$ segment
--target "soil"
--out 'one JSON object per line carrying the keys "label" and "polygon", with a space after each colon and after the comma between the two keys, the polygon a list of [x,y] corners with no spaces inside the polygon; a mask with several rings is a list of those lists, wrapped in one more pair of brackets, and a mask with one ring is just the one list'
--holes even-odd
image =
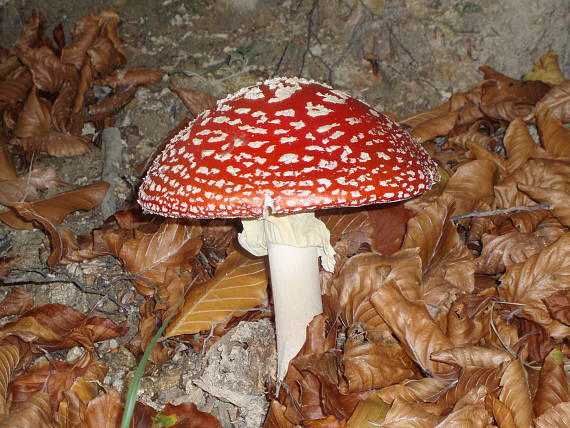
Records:
{"label": "soil", "polygon": [[[129,66],[144,66],[168,71],[162,82],[139,90],[134,100],[121,112],[116,125],[122,133],[121,176],[114,182],[113,203],[119,210],[134,200],[140,177],[137,167],[188,113],[169,86],[197,89],[218,97],[270,76],[297,75],[323,81],[361,98],[379,110],[400,116],[422,110],[446,101],[451,94],[471,87],[482,77],[477,67],[486,64],[512,77],[520,77],[549,47],[559,55],[562,69],[570,70],[570,47],[563,36],[570,27],[570,3],[565,0],[483,0],[473,1],[449,0],[169,0],[158,1],[138,0],[0,0],[0,45],[10,47],[34,8],[40,8],[46,18],[46,35],[61,21],[68,37],[75,20],[109,7],[118,11],[123,22],[121,31]],[[179,344],[172,362],[143,381],[141,399],[157,408],[168,402],[194,401],[203,410],[215,414],[226,427],[253,427],[261,425],[266,408],[265,382],[275,371],[273,336],[272,325],[264,320],[240,325],[202,356]],[[130,335],[98,344],[98,354],[111,367],[105,383],[124,392],[125,382],[136,366],[136,360],[123,345],[137,331],[138,307],[142,301],[128,281],[122,279],[123,267],[111,256],[55,268],[52,275],[64,274],[80,283],[91,285],[120,300],[127,309],[126,313],[99,295],[86,293],[71,282],[31,285],[36,304],[61,303],[87,313],[101,314],[130,327]],[[22,275],[45,268],[50,251],[48,237],[41,231],[16,231],[0,224],[0,255],[21,257],[18,266]],[[55,166],[61,178],[74,187],[100,180],[104,162],[101,150],[95,147],[91,153],[73,158],[44,158],[36,160],[36,166]],[[69,216],[61,227],[79,234],[88,232],[104,221],[100,207],[88,212],[77,212]],[[254,372],[243,363],[248,359],[259,364]],[[81,350],[71,349],[66,355],[70,360]],[[239,373],[240,377],[230,378],[228,373]]]}

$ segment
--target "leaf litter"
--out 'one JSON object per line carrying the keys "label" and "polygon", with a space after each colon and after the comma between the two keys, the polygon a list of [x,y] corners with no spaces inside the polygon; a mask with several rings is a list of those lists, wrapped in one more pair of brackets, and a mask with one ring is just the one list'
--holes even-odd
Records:
{"label": "leaf litter", "polygon": [[[426,194],[408,203],[318,214],[331,230],[331,243],[337,252],[337,271],[321,274],[325,312],[308,325],[307,343],[291,363],[284,385],[278,393],[274,378],[267,380],[269,407],[265,427],[455,426],[546,427],[566,426],[570,416],[567,370],[570,353],[567,342],[570,331],[570,205],[569,85],[559,70],[556,55],[548,51],[521,81],[482,66],[483,79],[469,91],[455,94],[443,105],[401,120],[439,163],[444,179]],[[65,219],[76,210],[93,210],[104,198],[109,184],[101,181],[73,188],[59,178],[56,170],[32,167],[36,157],[73,157],[88,153],[97,142],[93,134],[82,134],[83,124],[92,122],[98,131],[113,125],[115,114],[131,101],[139,88],[157,84],[165,71],[126,67],[125,47],[119,36],[120,16],[108,10],[82,18],[72,30],[72,43],[66,44],[61,26],[54,32],[55,42],[42,35],[42,14],[34,12],[14,46],[0,55],[0,109],[4,112],[0,148],[0,202],[9,209],[0,212],[0,221],[17,230],[40,228],[49,236],[51,251],[45,262],[50,268],[109,255],[120,261],[131,287],[143,297],[138,327],[127,348],[139,358],[164,320],[174,316],[162,342],[153,349],[147,374],[175,358],[174,346],[185,343],[202,353],[239,322],[264,318],[271,307],[265,261],[247,256],[235,247],[236,223],[172,221],[145,216],[135,206],[116,214],[84,236],[62,229]],[[0,424],[14,426],[118,426],[124,404],[118,390],[103,385],[108,368],[95,351],[95,343],[127,335],[127,328],[103,317],[94,317],[62,304],[35,304],[32,292],[12,286],[18,274],[14,260],[2,260],[2,282],[13,287],[0,306],[4,322],[0,330]],[[187,402],[155,410],[138,401],[134,418],[138,426],[222,426],[215,417]],[[216,102],[210,94],[171,86],[193,116]],[[58,350],[79,347],[82,353],[72,361],[62,360]],[[92,85],[108,87],[105,97],[96,97]],[[539,140],[532,138],[532,128],[538,130]],[[45,196],[59,186],[64,191]]]}

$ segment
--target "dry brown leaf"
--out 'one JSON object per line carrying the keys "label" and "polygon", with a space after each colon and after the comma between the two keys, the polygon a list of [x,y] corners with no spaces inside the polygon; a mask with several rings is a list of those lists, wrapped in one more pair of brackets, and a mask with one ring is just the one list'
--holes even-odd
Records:
{"label": "dry brown leaf", "polygon": [[534,420],[535,428],[567,428],[570,424],[570,401],[566,401],[568,402],[560,403],[548,410],[543,414]]}
{"label": "dry brown leaf", "polygon": [[17,174],[15,164],[6,144],[5,145],[1,136],[0,137],[0,179],[11,180],[17,178]]}
{"label": "dry brown leaf", "polygon": [[458,298],[451,306],[447,315],[447,334],[454,346],[459,347],[472,345],[476,345],[480,340],[489,331],[489,314],[486,310],[491,302],[491,298],[484,296],[474,296],[467,294],[462,294]]}
{"label": "dry brown leaf", "polygon": [[395,399],[385,417],[384,421],[381,426],[387,428],[434,428],[439,420],[439,418],[423,410],[420,406],[397,399]]}
{"label": "dry brown leaf", "polygon": [[338,241],[343,240],[347,241],[349,253],[356,253],[361,244],[371,242],[371,237],[372,227],[369,212],[360,210],[353,212],[348,212],[328,213],[325,215],[319,215],[319,219],[324,222],[330,233],[330,240],[333,247]]}
{"label": "dry brown leaf", "polygon": [[424,280],[421,291],[421,296],[426,302],[437,305],[444,305],[451,304],[453,297],[461,291],[471,292],[474,286],[473,275],[475,267],[473,255],[468,251],[450,219],[453,208],[452,198],[442,196],[433,203],[429,205],[408,222],[408,229],[402,249],[419,247]]}
{"label": "dry brown leaf", "polygon": [[58,56],[47,46],[43,46],[37,49],[21,48],[16,47],[14,51],[22,63],[27,66],[31,73],[35,87],[44,92],[53,93],[57,93],[61,87],[66,78],[66,71],[64,65]]}
{"label": "dry brown leaf", "polygon": [[156,232],[142,235],[124,242],[116,256],[120,258],[128,271],[135,276],[133,282],[138,292],[145,296],[153,296],[158,289],[164,288],[183,273],[191,272],[193,258],[199,253],[201,246],[201,228],[197,224],[187,224],[183,222],[166,221],[162,223]]}
{"label": "dry brown leaf", "polygon": [[107,75],[119,68],[125,65],[126,61],[125,57],[116,47],[112,40],[106,37],[99,37],[91,47],[87,50],[87,54],[89,57],[94,70],[98,76],[102,76]]}
{"label": "dry brown leaf", "polygon": [[51,408],[49,402],[49,395],[45,392],[36,392],[24,403],[14,411],[8,415],[0,415],[0,426],[15,428],[27,428],[31,427],[54,428],[59,428],[59,424],[54,420]]}
{"label": "dry brown leaf", "polygon": [[537,127],[540,135],[541,141],[545,149],[554,157],[570,157],[570,129],[565,128],[561,121],[554,116],[548,109],[542,108],[536,112]]}
{"label": "dry brown leaf", "polygon": [[383,422],[390,406],[375,395],[372,395],[367,398],[359,402],[353,413],[348,421],[348,426],[351,428],[355,428],[366,427],[370,425],[369,421],[373,421],[377,423]]}
{"label": "dry brown leaf", "polygon": [[557,349],[553,349],[545,359],[540,371],[539,384],[533,402],[533,409],[536,417],[540,416],[551,408],[562,402],[570,401],[569,383],[564,368],[564,356],[561,351]]}
{"label": "dry brown leaf", "polygon": [[9,180],[0,179],[0,203],[4,205],[9,206],[15,202],[28,201],[37,199],[38,195],[37,190],[57,187],[68,185],[59,178],[56,171],[52,168],[38,168],[31,171],[24,176]]}
{"label": "dry brown leaf", "polygon": [[35,86],[29,94],[22,110],[20,114],[14,130],[14,135],[21,138],[37,136],[48,132],[52,129],[51,110],[51,104],[47,99],[38,96]]}
{"label": "dry brown leaf", "polygon": [[530,81],[538,80],[551,85],[560,85],[564,80],[564,76],[562,73],[558,64],[558,55],[554,54],[552,50],[549,49],[539,60],[540,61],[534,63],[533,71],[529,72],[524,76],[524,80],[532,80]]}
{"label": "dry brown leaf", "polygon": [[497,173],[497,166],[493,161],[485,160],[474,160],[457,168],[456,172],[450,178],[445,188],[444,193],[450,195],[454,203],[453,215],[458,215],[468,213],[472,211],[479,200],[493,195],[493,191]]}
{"label": "dry brown leaf", "polygon": [[549,157],[548,153],[535,143],[530,134],[527,126],[522,119],[518,118],[510,122],[503,139],[507,157],[506,161],[508,173],[512,173],[527,162],[530,157]]}
{"label": "dry brown leaf", "polygon": [[404,204],[392,204],[368,211],[372,225],[372,249],[377,252],[387,255],[391,255],[401,247],[405,234],[407,221],[413,216],[413,212],[405,208]]}
{"label": "dry brown leaf", "polygon": [[553,159],[529,159],[526,163],[519,168],[512,174],[504,179],[499,183],[495,185],[494,189],[496,208],[500,209],[504,209],[516,206],[529,206],[536,205],[531,199],[517,189],[520,184],[536,186],[564,191],[570,191],[570,162]]}
{"label": "dry brown leaf", "polygon": [[115,93],[107,97],[97,104],[89,106],[87,110],[88,112],[88,120],[99,121],[104,119],[114,114],[130,102],[135,95],[138,87],[134,86],[128,88],[121,92]]}
{"label": "dry brown leaf", "polygon": [[31,74],[26,69],[26,72],[22,73],[16,77],[12,77],[2,81],[0,81],[0,111],[4,110],[7,105],[16,103],[26,98],[26,96],[33,85]]}
{"label": "dry brown leaf", "polygon": [[383,256],[372,253],[359,254],[348,259],[338,276],[334,281],[329,291],[340,311],[340,316],[347,327],[357,323],[367,330],[382,330],[384,323],[372,305],[369,298],[386,280],[394,280],[398,286],[404,286],[402,293],[410,300],[419,300],[419,289],[421,277],[421,267],[416,250],[406,250],[391,256]]}
{"label": "dry brown leaf", "polygon": [[470,391],[463,397],[459,399],[451,413],[437,425],[437,428],[455,427],[460,428],[485,428],[491,423],[492,418],[485,406],[484,401],[487,391],[486,387],[483,385],[478,388]]}
{"label": "dry brown leaf", "polygon": [[413,138],[417,138],[422,143],[426,142],[439,136],[444,136],[448,135],[455,125],[457,120],[458,114],[457,112],[450,112],[434,118],[420,123],[413,128],[410,133]]}
{"label": "dry brown leaf", "polygon": [[264,303],[267,298],[266,290],[268,279],[264,258],[253,258],[235,250],[217,268],[215,276],[207,282],[193,286],[187,293],[184,304],[179,315],[172,321],[165,333],[166,337],[184,334],[192,334],[204,330],[210,329],[213,323],[221,321],[230,314],[238,315],[240,309],[249,309]]}
{"label": "dry brown leaf", "polygon": [[23,148],[24,151],[29,152],[45,153],[51,156],[60,157],[70,157],[82,155],[90,152],[91,148],[90,142],[91,136],[76,136],[65,133],[55,131],[51,131],[46,133],[39,135],[17,139],[16,143]]}
{"label": "dry brown leaf", "polygon": [[552,317],[556,320],[567,325],[570,325],[570,290],[565,289],[552,294],[544,299],[545,304],[547,307]]}
{"label": "dry brown leaf", "polygon": [[503,159],[501,159],[497,153],[490,151],[484,147],[476,143],[472,142],[466,143],[466,147],[469,151],[470,156],[477,160],[485,160],[493,162],[496,166],[500,176],[504,176],[507,174],[506,163]]}
{"label": "dry brown leaf", "polygon": [[212,108],[215,104],[217,100],[216,98],[204,92],[200,91],[182,88],[179,88],[171,86],[170,89],[173,92],[181,99],[185,106],[191,114],[195,117],[203,111]]}
{"label": "dry brown leaf", "polygon": [[149,86],[161,80],[165,73],[159,70],[141,67],[133,68],[117,70],[110,76],[106,76],[96,81],[96,84],[101,85],[108,86],[114,89],[135,86]]}
{"label": "dry brown leaf", "polygon": [[389,331],[363,331],[357,328],[351,328],[347,334],[347,339],[344,345],[342,357],[342,364],[344,368],[344,375],[348,384],[348,392],[361,392],[384,387],[395,384],[416,375],[418,370]]}
{"label": "dry brown leaf", "polygon": [[507,366],[501,378],[500,385],[502,389],[499,397],[500,401],[506,405],[512,413],[515,424],[517,428],[527,428],[532,426],[532,405],[528,385],[527,374],[523,366],[519,360],[512,360]]}
{"label": "dry brown leaf", "polygon": [[123,406],[120,395],[115,389],[111,389],[110,391],[90,401],[85,410],[85,423],[87,428],[115,428],[120,424],[123,410]]}
{"label": "dry brown leaf", "polygon": [[565,123],[570,122],[570,80],[567,80],[562,83],[552,88],[537,104],[537,110],[545,109],[550,111],[550,114],[559,120]]}
{"label": "dry brown leaf", "polygon": [[542,300],[557,291],[570,287],[570,233],[565,233],[556,242],[545,248],[539,253],[530,257],[523,263],[508,266],[506,273],[502,275],[500,281],[499,294],[501,298],[508,302],[525,304],[521,308],[524,315],[540,324],[547,325],[552,320],[546,307]]}
{"label": "dry brown leaf", "polygon": [[506,100],[486,105],[481,107],[486,116],[500,120],[511,121],[520,118],[526,118],[531,117],[531,115],[534,110],[534,106],[529,103],[510,101],[512,100]]}
{"label": "dry brown leaf", "polygon": [[262,428],[295,428],[295,425],[286,418],[284,414],[285,412],[285,406],[281,404],[276,400],[271,400],[266,418]]}
{"label": "dry brown leaf", "polygon": [[467,149],[467,143],[474,143],[481,146],[481,147],[488,148],[496,146],[496,142],[489,134],[489,130],[486,132],[482,132],[481,128],[482,128],[481,124],[478,122],[470,126],[466,132],[450,137],[442,147],[443,148],[451,148],[453,145],[461,148],[465,150]]}
{"label": "dry brown leaf", "polygon": [[178,405],[167,404],[159,414],[169,416],[174,416],[177,423],[172,427],[174,428],[178,425],[185,428],[222,428],[222,426],[216,417],[208,413],[200,411],[194,403],[188,402],[184,402]]}
{"label": "dry brown leaf", "polygon": [[13,345],[0,345],[0,415],[4,415],[9,412],[9,408],[8,385],[11,380],[15,369],[18,364],[20,357],[18,347]]}
{"label": "dry brown leaf", "polygon": [[399,384],[393,385],[379,390],[376,395],[385,402],[390,404],[397,399],[409,402],[434,401],[448,385],[446,382],[443,382],[434,378],[427,377],[416,380],[406,380]]}
{"label": "dry brown leaf", "polygon": [[448,100],[448,102],[436,107],[429,110],[418,113],[413,114],[409,116],[402,118],[398,121],[399,124],[405,126],[414,127],[420,124],[429,120],[434,119],[443,115],[451,111],[451,104]]}
{"label": "dry brown leaf", "polygon": [[32,308],[34,304],[32,294],[31,292],[18,287],[13,287],[10,291],[0,303],[0,318],[12,315],[24,313]]}
{"label": "dry brown leaf", "polygon": [[480,346],[471,346],[467,347],[458,347],[437,352],[432,353],[431,359],[464,368],[471,368],[475,367],[482,368],[495,368],[499,367],[504,363],[512,360],[511,355],[502,350],[488,348]]}
{"label": "dry brown leaf", "polygon": [[515,105],[528,105],[533,106],[550,90],[550,86],[540,81],[525,81],[506,78],[507,79],[493,77],[492,80],[483,81],[480,85],[481,97],[481,108],[486,114],[488,110],[493,110],[499,105],[506,103],[511,103]]}
{"label": "dry brown leaf", "polygon": [[539,253],[542,249],[556,241],[563,232],[560,228],[548,228],[532,233],[511,232],[500,236],[486,234],[482,236],[482,241],[483,249],[480,256],[476,260],[476,272],[482,274],[492,274],[503,273],[508,266],[514,264],[523,262],[533,255]]}
{"label": "dry brown leaf", "polygon": [[[60,224],[67,215],[76,210],[88,210],[92,209],[100,203],[108,189],[109,184],[101,181],[65,192],[59,194],[52,197],[34,201],[29,204],[32,210],[38,215],[45,218],[51,223],[55,225]],[[13,228],[23,230],[30,230],[37,227],[32,223],[20,217],[13,211],[8,210],[0,212],[0,220]]]}
{"label": "dry brown leaf", "polygon": [[514,419],[512,413],[508,407],[492,395],[487,395],[486,399],[485,397],[487,407],[492,413],[495,420],[500,428],[517,428],[515,424]]}
{"label": "dry brown leaf", "polygon": [[371,302],[406,350],[411,358],[427,373],[432,376],[445,381],[451,381],[457,379],[458,372],[456,368],[447,364],[433,361],[430,357],[432,353],[442,350],[452,348],[452,344],[432,319],[422,303],[414,303],[407,301],[398,289],[394,281],[387,281],[371,296]]}
{"label": "dry brown leaf", "polygon": [[450,410],[458,401],[473,389],[477,389],[483,386],[493,394],[498,389],[500,381],[500,377],[504,370],[504,366],[494,368],[468,368],[461,371],[461,375],[456,383],[446,390],[439,399],[438,403]]}
{"label": "dry brown leaf", "polygon": [[558,190],[535,186],[530,186],[521,184],[517,187],[538,203],[546,203],[550,204],[552,213],[565,227],[570,227],[570,193]]}

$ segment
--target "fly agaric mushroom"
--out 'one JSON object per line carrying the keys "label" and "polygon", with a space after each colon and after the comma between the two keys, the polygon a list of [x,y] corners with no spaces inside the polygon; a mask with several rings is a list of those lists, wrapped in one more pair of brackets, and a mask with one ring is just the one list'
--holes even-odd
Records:
{"label": "fly agaric mushroom", "polygon": [[238,238],[241,245],[256,256],[268,255],[275,313],[278,355],[278,381],[282,380],[292,359],[304,344],[307,324],[322,311],[318,256],[327,272],[334,269],[334,253],[326,226],[314,216],[313,210],[336,207],[350,207],[405,200],[425,192],[439,180],[437,165],[406,131],[366,104],[323,84],[301,78],[275,78],[243,89],[218,102],[213,109],[202,113],[172,140],[155,160],[139,191],[139,203],[146,211],[167,217],[220,218],[242,217],[243,231]]}

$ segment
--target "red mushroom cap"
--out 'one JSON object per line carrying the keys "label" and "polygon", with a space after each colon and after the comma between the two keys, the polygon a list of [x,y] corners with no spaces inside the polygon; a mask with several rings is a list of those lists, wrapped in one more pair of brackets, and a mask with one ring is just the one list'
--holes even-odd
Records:
{"label": "red mushroom cap", "polygon": [[413,140],[407,132],[367,104],[320,83],[299,78],[275,78],[243,89],[218,102],[212,110],[203,112],[170,142],[149,170],[140,189],[139,202],[146,211],[164,216],[202,218],[225,217],[260,217],[269,206],[273,215],[334,207],[356,206],[404,200],[423,193],[439,180],[437,165],[420,145]]}

